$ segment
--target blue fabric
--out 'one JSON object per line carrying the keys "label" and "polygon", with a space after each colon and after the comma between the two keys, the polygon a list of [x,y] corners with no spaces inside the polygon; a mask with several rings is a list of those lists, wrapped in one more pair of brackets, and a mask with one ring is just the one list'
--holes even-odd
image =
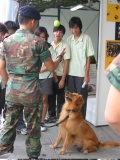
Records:
{"label": "blue fabric", "polygon": [[38,20],[40,20],[41,16],[40,16],[39,12],[36,11],[35,8],[34,8],[31,6],[25,5],[27,6],[24,6],[20,7],[19,11],[19,15],[22,16],[28,17],[31,18]]}

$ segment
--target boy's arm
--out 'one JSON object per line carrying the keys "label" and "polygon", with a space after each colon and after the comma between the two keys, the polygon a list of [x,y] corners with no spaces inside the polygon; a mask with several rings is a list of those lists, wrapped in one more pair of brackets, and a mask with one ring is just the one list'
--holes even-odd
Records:
{"label": "boy's arm", "polygon": [[90,64],[90,55],[88,58],[87,56],[86,67],[85,73],[84,82],[88,83],[90,80],[89,76]]}
{"label": "boy's arm", "polygon": [[62,77],[59,83],[59,89],[63,88],[65,84],[66,74],[67,76],[69,65],[69,59],[65,59],[67,60],[64,60],[64,67]]}
{"label": "boy's arm", "polygon": [[8,80],[8,75],[6,71],[6,62],[4,60],[0,59],[0,76],[2,77],[2,81],[3,80],[6,85]]}

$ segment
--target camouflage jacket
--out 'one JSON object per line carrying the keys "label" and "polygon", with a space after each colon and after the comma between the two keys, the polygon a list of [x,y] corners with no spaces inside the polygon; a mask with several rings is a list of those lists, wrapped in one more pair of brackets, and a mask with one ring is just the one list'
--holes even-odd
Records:
{"label": "camouflage jacket", "polygon": [[34,35],[34,34],[27,30],[22,30],[18,29],[16,33],[10,36],[3,41],[0,47],[0,57],[1,59],[6,61],[6,69],[8,73],[9,79],[7,84],[6,93],[6,100],[15,103],[25,103],[29,104],[33,103],[38,103],[40,98],[40,90],[39,77],[39,73],[41,66],[42,62],[44,62],[50,59],[50,52],[49,52],[47,43],[42,39],[39,37]]}
{"label": "camouflage jacket", "polygon": [[120,53],[112,62],[108,67],[106,70],[106,74],[110,82],[116,89],[120,91]]}

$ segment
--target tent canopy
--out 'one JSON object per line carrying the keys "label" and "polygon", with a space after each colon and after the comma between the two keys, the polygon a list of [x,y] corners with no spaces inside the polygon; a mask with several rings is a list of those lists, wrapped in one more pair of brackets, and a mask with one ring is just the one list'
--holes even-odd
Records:
{"label": "tent canopy", "polygon": [[92,1],[93,3],[101,1],[99,0],[14,0],[17,1],[20,5],[21,6],[26,5],[30,5],[34,7],[40,12],[42,12],[46,9],[52,8],[65,7],[70,7],[75,6],[79,4],[83,4],[83,5],[88,3]]}

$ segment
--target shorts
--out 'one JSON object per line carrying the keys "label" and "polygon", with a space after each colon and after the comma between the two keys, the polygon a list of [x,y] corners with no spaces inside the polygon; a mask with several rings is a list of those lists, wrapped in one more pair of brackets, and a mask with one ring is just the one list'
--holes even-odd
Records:
{"label": "shorts", "polygon": [[42,89],[41,93],[44,95],[49,95],[53,94],[53,76],[52,78],[42,79],[40,79],[40,84]]}

